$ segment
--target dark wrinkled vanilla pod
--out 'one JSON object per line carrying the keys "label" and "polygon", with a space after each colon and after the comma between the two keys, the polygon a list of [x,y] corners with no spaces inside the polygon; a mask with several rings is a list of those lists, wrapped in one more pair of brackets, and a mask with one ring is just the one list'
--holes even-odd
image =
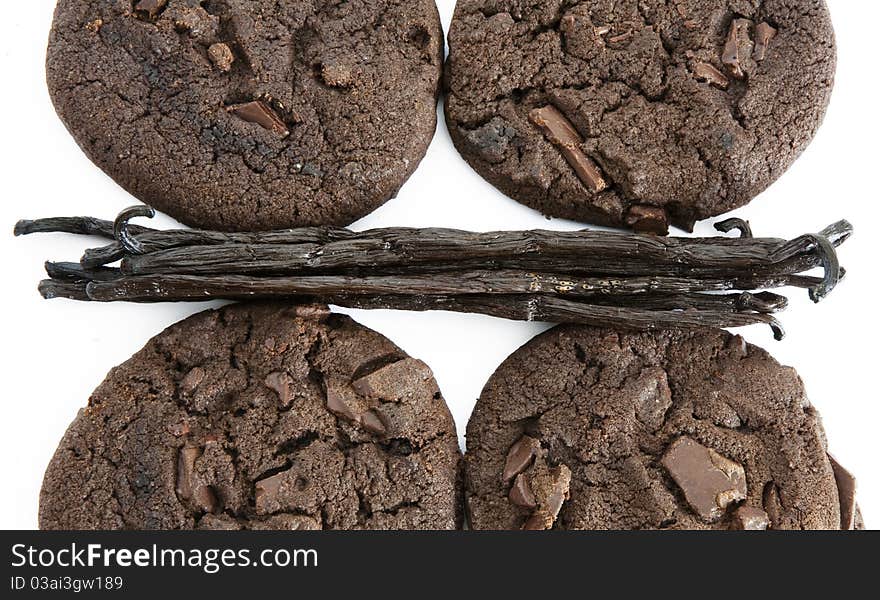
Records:
{"label": "dark wrinkled vanilla pod", "polygon": [[[787,308],[787,298],[763,290],[785,287],[807,288],[817,303],[832,291],[845,274],[835,250],[852,235],[852,226],[843,220],[816,234],[807,234],[792,240],[754,237],[747,221],[732,218],[715,225],[720,232],[738,231],[741,237],[673,238],[600,231],[556,232],[539,230],[478,233],[455,230],[393,228],[356,232],[338,228],[312,228],[256,233],[228,233],[188,230],[159,231],[129,224],[132,218],[153,216],[149,207],[134,207],[122,212],[114,223],[86,217],[21,221],[14,234],[61,232],[99,236],[115,240],[108,245],[86,251],[80,263],[47,262],[48,279],[39,284],[43,297],[105,302],[149,302],[268,299],[279,298],[335,304],[348,307],[471,312],[518,320],[576,323],[646,330],[661,328],[732,327],[767,323],[780,339],[784,333],[772,314]],[[821,278],[804,273],[819,266],[825,271]]]}

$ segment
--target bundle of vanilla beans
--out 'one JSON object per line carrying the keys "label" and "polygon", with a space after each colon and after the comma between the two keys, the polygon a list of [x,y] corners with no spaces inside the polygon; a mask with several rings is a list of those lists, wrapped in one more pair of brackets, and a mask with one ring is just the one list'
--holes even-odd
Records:
{"label": "bundle of vanilla beans", "polygon": [[[360,232],[328,227],[251,233],[228,233],[192,230],[155,230],[129,224],[130,219],[154,214],[149,207],[134,207],[122,212],[114,222],[85,217],[57,218],[18,222],[14,234],[61,232],[104,237],[112,242],[87,251],[78,263],[46,263],[49,278],[38,287],[45,298],[61,297],[84,301],[160,302],[281,298],[349,307],[472,312],[519,320],[572,323],[640,330],[665,328],[724,327],[768,324],[780,340],[784,331],[772,315],[786,307],[787,298],[765,290],[789,286],[806,288],[816,303],[826,296],[845,275],[834,250],[852,235],[852,226],[843,220],[818,233],[788,240],[753,237],[747,223],[734,218],[715,225],[721,232],[740,231],[740,237],[676,238],[598,231],[563,232],[525,231],[477,233],[445,229],[390,228]],[[821,277],[806,274],[817,267],[824,271]]]}

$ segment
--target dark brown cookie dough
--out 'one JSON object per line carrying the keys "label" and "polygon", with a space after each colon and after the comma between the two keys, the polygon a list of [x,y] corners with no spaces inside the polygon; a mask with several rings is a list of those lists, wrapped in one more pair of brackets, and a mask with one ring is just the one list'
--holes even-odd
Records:
{"label": "dark brown cookie dough", "polygon": [[436,102],[443,55],[443,35],[436,7],[432,0],[355,0],[344,2],[291,0],[59,0],[49,44],[47,68],[49,89],[59,115],[90,158],[133,195],[191,226],[222,230],[266,230],[311,225],[348,225],[393,197],[422,159],[436,128]]}
{"label": "dark brown cookie dough", "polygon": [[511,197],[548,215],[662,233],[669,222],[689,230],[695,222],[743,206],[778,178],[805,148],[823,119],[833,84],[836,56],[833,28],[824,0],[537,0],[459,0],[450,30],[446,114],[453,141],[466,160],[484,177]]}
{"label": "dark brown cookie dough", "polygon": [[39,510],[41,529],[455,529],[461,524],[460,455],[454,422],[427,365],[406,355],[384,337],[324,308],[264,304],[234,306],[198,314],[168,329],[125,363],[112,371],[67,432],[45,474]]}
{"label": "dark brown cookie dough", "polygon": [[504,362],[486,385],[468,426],[465,465],[466,500],[473,528],[479,529],[848,529],[862,526],[854,498],[854,479],[829,456],[819,416],[809,402],[795,370],[781,366],[763,350],[723,331],[632,333],[562,325],[529,342]]}

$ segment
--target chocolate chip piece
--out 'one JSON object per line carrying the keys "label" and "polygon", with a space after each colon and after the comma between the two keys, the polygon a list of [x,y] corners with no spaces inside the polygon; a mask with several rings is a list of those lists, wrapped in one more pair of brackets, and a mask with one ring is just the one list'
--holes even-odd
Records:
{"label": "chocolate chip piece", "polygon": [[753,57],[756,62],[762,62],[766,57],[767,51],[770,41],[777,35],[778,31],[766,22],[762,22],[756,26],[755,33],[755,45]]}
{"label": "chocolate chip piece", "polygon": [[678,439],[668,448],[661,462],[676,483],[682,490],[689,505],[705,522],[712,523],[721,519],[730,505],[745,499],[747,495],[747,485],[743,467],[686,436]]}
{"label": "chocolate chip piece", "polygon": [[772,481],[765,485],[762,495],[762,504],[765,512],[768,514],[772,528],[778,528],[782,524],[783,508],[781,497],[778,486]]}
{"label": "chocolate chip piece", "polygon": [[554,522],[558,515],[565,500],[568,498],[571,478],[570,470],[564,465],[560,465],[552,470],[550,474],[552,483],[551,491],[547,499],[547,509]]}
{"label": "chocolate chip piece", "polygon": [[195,470],[195,463],[201,457],[203,452],[200,447],[188,445],[179,450],[178,457],[178,471],[176,491],[179,498],[191,504],[201,511],[212,513],[217,507],[217,500],[213,491],[210,487],[199,482]]}
{"label": "chocolate chip piece", "polygon": [[731,524],[731,529],[736,530],[767,530],[770,525],[770,519],[766,512],[758,508],[746,506],[742,506],[734,512]]}
{"label": "chocolate chip piece", "polygon": [[529,113],[529,118],[544,134],[550,142],[558,147],[581,181],[595,194],[605,190],[608,185],[598,167],[580,148],[584,141],[571,122],[555,107],[550,104],[541,108],[536,108]]}
{"label": "chocolate chip piece", "polygon": [[366,430],[376,435],[383,436],[387,433],[387,428],[380,415],[374,410],[365,412],[361,415],[359,421]]}
{"label": "chocolate chip piece", "polygon": [[267,387],[277,393],[282,407],[289,407],[292,401],[293,394],[291,388],[294,382],[293,378],[289,374],[282,372],[273,372],[266,377],[264,382]]}
{"label": "chocolate chip piece", "polygon": [[287,477],[285,471],[256,482],[255,487],[255,502],[258,513],[263,514],[271,511],[273,506],[278,504],[282,485],[285,481]]}
{"label": "chocolate chip piece", "polygon": [[726,42],[722,54],[722,62],[733,77],[737,79],[745,79],[745,73],[740,62],[739,36],[741,28],[749,22],[747,21],[738,19],[734,19],[731,24]]}
{"label": "chocolate chip piece", "polygon": [[224,43],[215,43],[210,46],[208,50],[208,55],[213,64],[220,70],[224,72],[229,72],[236,58],[228,45]]}
{"label": "chocolate chip piece", "polygon": [[672,404],[672,396],[666,372],[660,367],[644,369],[637,379],[627,386],[625,392],[633,398],[636,417],[652,431],[659,429],[664,422],[666,413]]}
{"label": "chocolate chip piece", "polygon": [[145,17],[151,19],[156,19],[166,6],[168,0],[138,0],[133,7],[136,14],[141,17]]}
{"label": "chocolate chip piece", "polygon": [[515,479],[512,487],[509,493],[508,497],[511,503],[524,508],[533,509],[537,507],[537,502],[528,480],[526,474],[520,473]]}
{"label": "chocolate chip piece", "polygon": [[544,519],[541,515],[535,514],[528,518],[522,527],[522,530],[538,531],[546,529]]}
{"label": "chocolate chip piece", "polygon": [[535,463],[535,471],[532,476],[531,487],[536,499],[537,509],[521,528],[525,529],[552,529],[564,502],[568,499],[571,479],[571,471],[563,464],[548,470],[543,460]]}
{"label": "chocolate chip piece", "polygon": [[328,382],[326,396],[326,409],[337,416],[353,422],[357,422],[360,415],[360,411],[353,394],[345,386]]}
{"label": "chocolate chip piece", "polygon": [[643,205],[635,205],[629,209],[626,221],[629,226],[637,233],[644,233],[660,235],[667,235],[669,231],[668,216],[666,212],[662,207],[658,207]]}
{"label": "chocolate chip piece", "polygon": [[87,23],[85,27],[90,31],[94,33],[98,33],[103,26],[103,20],[99,18]]}
{"label": "chocolate chip piece", "polygon": [[206,371],[200,367],[195,367],[189,371],[183,378],[180,383],[180,388],[183,393],[188,394],[196,390],[206,376]]}
{"label": "chocolate chip piece", "polygon": [[506,459],[502,475],[503,481],[508,482],[528,468],[539,452],[540,446],[540,441],[529,436],[522,436],[509,450]]}
{"label": "chocolate chip piece", "polygon": [[829,454],[829,458],[837,485],[839,497],[841,518],[841,530],[853,530],[855,527],[856,503],[856,492],[857,484],[856,480],[852,474],[839,464],[835,458]]}
{"label": "chocolate chip piece", "polygon": [[730,83],[729,79],[719,70],[714,66],[708,63],[702,62],[698,62],[694,64],[693,73],[698,80],[706,82],[726,91]]}
{"label": "chocolate chip piece", "polygon": [[[393,402],[405,397],[427,392],[426,383],[433,380],[431,369],[424,362],[411,358],[393,362],[377,370],[354,381],[351,386],[357,393],[369,398],[380,399]],[[436,391],[432,388],[432,394]]]}
{"label": "chocolate chip piece", "polygon": [[235,105],[228,107],[227,110],[241,119],[247,122],[256,124],[281,136],[285,137],[289,135],[289,130],[283,121],[273,109],[263,101],[258,100],[247,103]]}

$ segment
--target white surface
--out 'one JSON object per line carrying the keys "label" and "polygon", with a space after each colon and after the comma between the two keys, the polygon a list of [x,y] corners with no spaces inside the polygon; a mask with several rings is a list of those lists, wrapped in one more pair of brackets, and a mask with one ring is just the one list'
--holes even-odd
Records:
{"label": "white surface", "polygon": [[[35,291],[44,260],[77,260],[88,240],[62,235],[13,239],[11,232],[16,219],[84,214],[109,218],[135,201],[87,160],[54,114],[44,83],[44,53],[54,2],[48,0],[8,3],[0,20],[0,67],[3,81],[1,154],[3,197],[0,213],[2,260],[2,362],[3,404],[0,416],[0,529],[35,528],[41,475],[65,429],[110,368],[122,362],[165,327],[207,305],[93,305],[64,301],[42,302]],[[778,183],[738,214],[748,218],[758,235],[789,237],[819,229],[845,216],[856,225],[857,234],[840,253],[850,277],[826,302],[814,307],[803,292],[792,291],[792,307],[782,317],[789,334],[785,342],[774,342],[767,328],[744,329],[747,340],[766,347],[782,362],[799,368],[813,401],[823,414],[832,452],[860,478],[860,502],[869,526],[880,526],[880,474],[877,445],[880,399],[877,392],[878,360],[878,240],[877,147],[876,24],[880,19],[880,3],[829,0],[837,29],[840,55],[837,85],[826,123],[806,153]],[[546,326],[457,314],[347,311],[432,366],[463,437],[466,421],[485,381],[506,356]],[[354,226],[359,229],[380,226],[445,226],[476,230],[541,228],[576,229],[578,224],[546,219],[502,195],[472,171],[454,150],[442,121],[424,163],[395,199]],[[455,1],[439,0],[438,4],[447,30]],[[704,222],[696,233],[708,235],[712,227]],[[164,217],[152,225],[169,227],[173,222]]]}

